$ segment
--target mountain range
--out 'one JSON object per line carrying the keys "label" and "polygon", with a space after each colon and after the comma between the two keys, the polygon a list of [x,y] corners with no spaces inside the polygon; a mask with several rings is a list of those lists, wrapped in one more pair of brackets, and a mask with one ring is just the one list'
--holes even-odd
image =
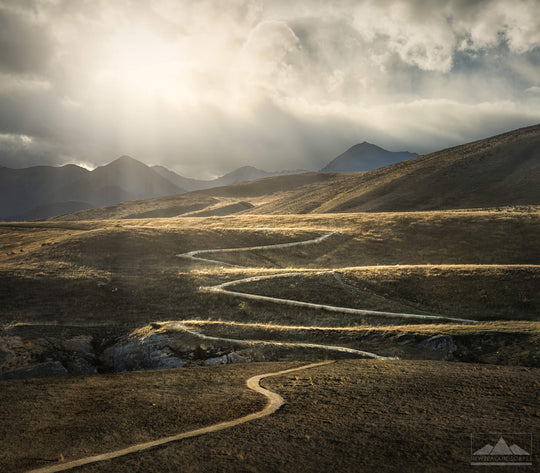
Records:
{"label": "mountain range", "polygon": [[56,220],[78,220],[163,217],[192,217],[235,214],[293,214],[394,211],[422,211],[452,209],[488,208],[508,206],[540,206],[540,125],[535,125],[407,160],[371,171],[351,173],[310,172],[267,177],[262,179],[153,199],[119,204],[112,207],[84,210],[56,218]]}
{"label": "mountain range", "polygon": [[[201,180],[184,177],[162,166],[148,166],[128,156],[123,156],[108,164],[97,168],[92,171],[72,164],[60,167],[38,166],[22,169],[15,169],[0,167],[0,220],[35,220],[78,211],[130,201],[181,194],[188,192],[233,185],[238,183],[281,175],[302,173],[304,170],[269,172],[250,166],[244,166],[213,180]],[[387,165],[389,162],[415,155],[408,153],[392,153],[376,146],[363,143],[352,148],[336,158],[327,166],[338,166],[341,172],[349,172]]]}

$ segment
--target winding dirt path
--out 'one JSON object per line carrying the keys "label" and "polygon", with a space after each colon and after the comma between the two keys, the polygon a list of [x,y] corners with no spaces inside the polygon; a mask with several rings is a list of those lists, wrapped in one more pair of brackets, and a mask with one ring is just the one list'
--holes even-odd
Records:
{"label": "winding dirt path", "polygon": [[72,461],[60,463],[29,471],[26,473],[51,473],[69,470],[78,467],[92,463],[95,463],[112,459],[153,448],[176,441],[223,430],[254,420],[267,416],[275,412],[283,406],[285,402],[283,398],[278,394],[260,386],[260,381],[265,378],[287,374],[293,372],[322,366],[333,362],[332,360],[310,364],[295,368],[288,369],[276,372],[262,374],[251,377],[245,382],[248,388],[265,396],[268,400],[267,404],[264,409],[248,415],[235,419],[215,424],[205,427],[143,443],[136,444],[126,448],[98,455],[87,457]]}
{"label": "winding dirt path", "polygon": [[336,232],[332,232],[313,239],[296,242],[267,245],[238,248],[196,250],[186,253],[175,255],[178,257],[186,258],[188,259],[233,267],[242,268],[242,265],[237,265],[207,258],[198,257],[198,255],[211,253],[240,252],[269,249],[286,248],[297,246],[301,246],[319,243],[336,234]]}
{"label": "winding dirt path", "polygon": [[[372,315],[386,317],[403,318],[435,321],[448,321],[462,323],[478,323],[474,320],[438,315],[428,315],[390,312],[351,308],[286,299],[229,290],[228,288],[240,284],[276,278],[310,274],[324,274],[335,273],[334,269],[326,271],[300,271],[274,274],[244,278],[235,280],[212,286],[203,286],[198,289],[205,292],[219,293],[254,300],[281,304],[291,306],[302,307],[327,311],[359,315]],[[199,257],[199,254],[233,252],[240,252],[265,249],[286,248],[304,245],[317,244],[329,238],[338,232],[332,232],[311,240],[273,245],[210,250],[198,250],[176,255],[179,257],[210,263],[240,268],[244,266],[227,263],[217,260]]]}
{"label": "winding dirt path", "polygon": [[378,355],[374,353],[347,347],[319,344],[300,342],[284,342],[261,340],[235,339],[205,335],[193,330],[187,329],[182,322],[177,322],[172,324],[172,326],[192,335],[196,336],[204,340],[213,341],[250,345],[264,345],[286,347],[294,346],[294,347],[323,350],[326,352],[332,352],[345,353],[366,358],[386,360],[399,359],[395,357],[389,357]]}
{"label": "winding dirt path", "polygon": [[[317,367],[331,363],[333,361],[325,361],[285,370],[257,375],[250,378],[245,382],[248,388],[265,396],[268,400],[266,407],[260,411],[235,419],[143,443],[136,444],[126,448],[102,454],[56,464],[29,471],[26,473],[51,473],[69,470],[80,466],[112,459],[164,445],[176,441],[209,433],[216,432],[267,416],[277,411],[286,401],[278,394],[260,386],[260,381],[265,378]],[[444,320],[465,323],[476,323],[472,320],[431,315],[383,312],[370,310],[356,309],[277,298],[228,290],[227,288],[238,284],[294,275],[314,273],[305,271],[274,274],[240,279],[212,286],[198,288],[202,291],[227,294],[243,298],[317,309],[335,312],[405,318],[415,318],[429,320]],[[237,252],[293,247],[303,245],[317,244],[333,236],[337,232],[332,232],[310,240],[288,243],[240,248],[196,250],[176,256],[196,261],[241,268],[241,266],[199,256],[211,253]],[[373,358],[388,359],[376,354],[348,348],[305,343],[291,343],[295,345],[310,348],[325,348]],[[249,343],[249,340],[239,340],[208,336],[183,328],[188,332],[203,338],[236,342]],[[330,270],[316,273],[322,274],[335,272]],[[280,342],[271,342],[285,345]]]}

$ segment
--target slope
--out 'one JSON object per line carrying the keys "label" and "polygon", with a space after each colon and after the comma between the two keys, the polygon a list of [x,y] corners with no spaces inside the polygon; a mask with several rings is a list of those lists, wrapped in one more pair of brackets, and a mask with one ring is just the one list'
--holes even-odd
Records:
{"label": "slope", "polygon": [[417,157],[419,154],[407,152],[392,152],[367,142],[363,142],[352,147],[331,161],[328,165],[321,169],[321,172],[362,172],[374,170],[392,164]]}
{"label": "slope", "polygon": [[83,179],[90,173],[87,169],[74,165],[67,165],[62,167],[44,166],[38,166],[21,169],[15,169],[0,167],[0,219],[13,215],[21,214],[39,205],[76,199],[69,199],[64,196],[61,189],[64,185]]}
{"label": "slope", "polygon": [[152,166],[152,170],[179,187],[188,191],[192,191],[201,190],[232,185],[237,183],[250,181],[278,175],[306,172],[302,170],[292,171],[269,172],[258,169],[252,166],[243,166],[215,179],[209,180],[200,180],[191,178],[187,178],[176,173],[162,166]]}
{"label": "slope", "polygon": [[425,155],[368,172],[358,173],[311,173],[287,174],[177,195],[123,203],[98,209],[92,209],[57,218],[69,220],[192,216],[201,215],[225,215],[233,213],[268,214],[291,214],[378,211],[412,211],[478,208],[519,205],[540,205],[540,124],[471,143]]}
{"label": "slope", "polygon": [[0,168],[0,219],[13,220],[29,220],[54,216],[68,212],[137,199],[144,199],[180,193],[184,191],[142,163],[130,157],[124,156],[112,162],[90,171],[75,165],[67,165],[62,167],[42,166],[20,169]]}
{"label": "slope", "polygon": [[240,183],[232,185],[159,198],[125,202],[100,208],[85,210],[71,214],[53,218],[55,220],[91,220],[129,218],[144,218],[194,216],[196,212],[203,215],[223,215],[254,210],[274,200],[278,200],[310,188],[314,184],[331,182],[335,175],[328,173],[303,173],[299,174],[288,174]]}
{"label": "slope", "polygon": [[335,175],[329,184],[318,184],[284,199],[280,199],[255,209],[253,213],[311,213],[374,211],[402,211],[489,207],[509,205],[536,205],[540,203],[540,124],[422,156],[369,172],[358,174]]}

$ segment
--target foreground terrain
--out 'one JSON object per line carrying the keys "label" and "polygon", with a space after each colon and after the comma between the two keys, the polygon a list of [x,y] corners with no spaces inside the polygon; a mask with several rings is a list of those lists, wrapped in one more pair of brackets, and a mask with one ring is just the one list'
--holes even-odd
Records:
{"label": "foreground terrain", "polygon": [[[19,471],[104,452],[234,418],[261,408],[265,400],[244,388],[249,376],[313,360],[338,359],[336,363],[262,382],[287,400],[285,407],[272,416],[222,432],[104,463],[82,467],[80,471],[297,471],[294,458],[301,457],[307,470],[374,471],[465,471],[470,460],[470,434],[480,432],[538,432],[539,305],[540,256],[536,243],[540,230],[540,212],[533,207],[490,210],[264,216],[246,215],[222,217],[19,223],[0,224],[1,333],[0,346],[1,407],[9,414],[3,424],[1,461],[7,471]],[[25,379],[38,376],[76,376],[64,378]]]}
{"label": "foreground terrain", "polygon": [[[365,471],[477,471],[470,464],[470,435],[479,432],[538,432],[540,424],[537,400],[539,369],[425,361],[398,361],[348,360],[263,381],[263,385],[283,395],[287,403],[277,414],[223,431],[105,462],[81,467],[81,472],[213,471]],[[271,364],[265,363],[181,370],[127,373],[84,378],[18,381],[6,385],[2,392],[2,402],[10,405],[10,411],[1,427],[4,446],[1,459],[2,471],[18,471],[55,464],[62,455],[67,461],[233,418],[261,408],[261,397],[245,389],[242,381],[253,374],[291,367],[290,363]],[[499,467],[498,471],[514,471]],[[18,436],[9,435],[17,429]]]}

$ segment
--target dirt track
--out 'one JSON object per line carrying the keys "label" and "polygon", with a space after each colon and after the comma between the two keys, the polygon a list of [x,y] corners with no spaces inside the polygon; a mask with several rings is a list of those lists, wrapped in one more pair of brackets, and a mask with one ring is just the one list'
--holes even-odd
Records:
{"label": "dirt track", "polygon": [[270,415],[278,410],[285,402],[283,398],[278,394],[264,388],[259,384],[261,380],[268,377],[277,376],[293,372],[312,368],[332,363],[332,361],[324,361],[276,372],[257,375],[250,378],[246,381],[247,387],[265,396],[268,400],[266,407],[260,411],[232,420],[215,424],[202,428],[158,439],[153,441],[136,444],[126,448],[102,454],[32,470],[26,473],[51,473],[69,470],[80,466],[112,459],[149,449],[169,443],[187,438],[194,437],[222,430]]}
{"label": "dirt track", "polygon": [[[361,315],[374,315],[386,317],[416,319],[434,321],[436,320],[463,323],[476,323],[475,320],[443,316],[439,315],[427,315],[404,313],[387,312],[343,307],[292,300],[234,291],[229,290],[225,288],[239,284],[258,281],[266,279],[285,277],[302,274],[307,274],[306,271],[291,273],[283,273],[245,278],[232,281],[213,286],[207,286],[199,288],[202,291],[227,294],[248,299],[275,303],[287,305],[328,311]],[[332,232],[313,239],[298,242],[250,247],[210,250],[197,250],[182,254],[176,256],[196,261],[236,267],[242,267],[242,266],[224,262],[208,258],[202,258],[197,255],[209,253],[239,252],[268,249],[285,248],[319,243],[333,236],[337,232]],[[332,273],[333,269],[328,271],[317,271],[316,274]]]}

